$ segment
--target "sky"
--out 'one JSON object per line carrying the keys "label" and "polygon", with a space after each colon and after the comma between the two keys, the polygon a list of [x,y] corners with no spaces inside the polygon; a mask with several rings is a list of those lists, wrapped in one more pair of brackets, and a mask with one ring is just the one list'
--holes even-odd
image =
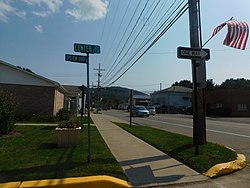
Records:
{"label": "sky", "polygon": [[[74,43],[100,45],[101,54],[90,54],[89,64],[90,68],[90,84],[96,87],[99,63],[101,68],[101,86],[120,86],[147,92],[159,91],[161,83],[162,88],[169,88],[175,81],[192,80],[191,61],[177,58],[177,47],[190,47],[189,26],[189,16],[187,11],[149,48],[153,41],[165,27],[159,28],[160,23],[169,23],[176,14],[175,9],[179,11],[188,2],[185,0],[69,0],[0,0],[0,59],[13,65],[27,68],[40,75],[63,84],[78,85],[86,85],[87,77],[87,65],[83,64],[65,61],[65,54],[86,55],[74,51]],[[250,79],[250,44],[248,43],[245,50],[239,50],[223,45],[228,29],[224,27],[204,48],[210,49],[211,60],[206,61],[206,77],[213,80],[216,84],[220,84],[228,78],[241,78]],[[246,22],[250,25],[250,0],[229,1],[225,0],[201,0],[201,23],[203,44],[208,40],[217,26],[233,17],[237,20]]]}

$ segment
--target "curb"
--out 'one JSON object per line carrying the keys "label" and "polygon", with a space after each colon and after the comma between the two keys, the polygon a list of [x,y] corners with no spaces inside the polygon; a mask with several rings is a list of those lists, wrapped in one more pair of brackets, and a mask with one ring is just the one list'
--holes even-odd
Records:
{"label": "curb", "polygon": [[225,163],[218,164],[212,167],[205,173],[203,175],[207,176],[211,178],[219,176],[228,174],[242,169],[246,167],[247,163],[245,155],[241,154],[237,154],[237,159],[233,161]]}
{"label": "curb", "polygon": [[38,180],[31,181],[17,182],[12,182],[0,184],[1,188],[53,188],[80,188],[78,187],[85,188],[93,187],[96,188],[101,188],[105,187],[112,188],[131,188],[131,185],[127,182],[123,180],[114,177],[102,175],[98,176],[81,177],[71,178],[56,179]]}

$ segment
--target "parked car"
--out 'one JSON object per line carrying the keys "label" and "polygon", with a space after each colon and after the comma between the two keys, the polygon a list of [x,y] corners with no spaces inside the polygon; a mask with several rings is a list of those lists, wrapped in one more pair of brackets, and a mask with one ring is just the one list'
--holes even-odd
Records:
{"label": "parked car", "polygon": [[140,105],[135,105],[137,106],[133,106],[132,111],[132,116],[136,116],[149,117],[149,112],[145,107]]}
{"label": "parked car", "polygon": [[149,111],[149,115],[154,115],[152,116],[156,115],[156,110],[154,106],[148,106],[147,109]]}

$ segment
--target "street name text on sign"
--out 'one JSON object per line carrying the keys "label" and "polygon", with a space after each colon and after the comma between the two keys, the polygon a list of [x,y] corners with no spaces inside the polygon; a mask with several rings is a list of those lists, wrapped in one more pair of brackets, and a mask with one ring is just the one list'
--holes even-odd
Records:
{"label": "street name text on sign", "polygon": [[75,62],[82,63],[87,63],[87,60],[88,62],[87,56],[75,55],[69,54],[65,54],[65,61]]}
{"label": "street name text on sign", "polygon": [[100,46],[96,45],[83,44],[75,43],[74,46],[74,51],[77,52],[85,53],[96,54],[94,53],[99,54],[100,52]]}
{"label": "street name text on sign", "polygon": [[198,49],[182,47],[178,47],[177,50],[177,56],[178,58],[187,59],[202,60],[200,59],[209,60],[210,58],[210,50],[208,49]]}

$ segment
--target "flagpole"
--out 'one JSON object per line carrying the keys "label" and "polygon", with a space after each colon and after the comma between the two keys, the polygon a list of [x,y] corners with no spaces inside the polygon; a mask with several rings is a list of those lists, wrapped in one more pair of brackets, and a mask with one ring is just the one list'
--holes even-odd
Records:
{"label": "flagpole", "polygon": [[[202,46],[203,47],[216,35],[212,35]],[[233,20],[233,17],[232,17],[227,21],[232,20]]]}
{"label": "flagpole", "polygon": [[214,35],[210,37],[202,46],[202,49],[214,36]]}

